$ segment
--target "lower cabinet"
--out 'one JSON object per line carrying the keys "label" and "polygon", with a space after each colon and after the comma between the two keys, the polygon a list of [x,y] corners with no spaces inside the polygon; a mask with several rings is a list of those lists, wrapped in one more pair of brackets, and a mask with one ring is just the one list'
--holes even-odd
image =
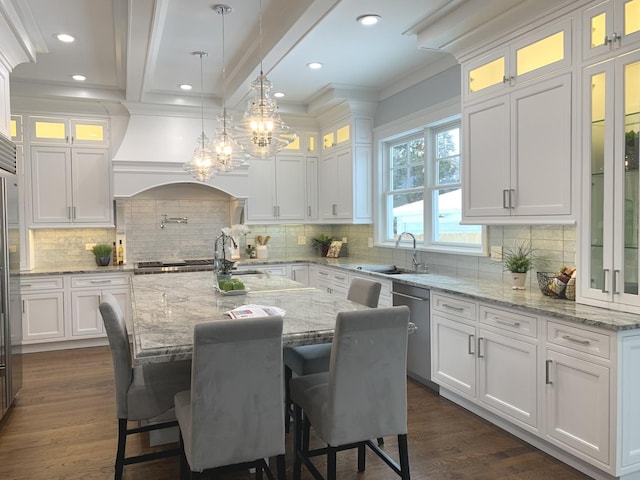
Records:
{"label": "lower cabinet", "polygon": [[106,336],[103,326],[102,318],[98,309],[102,295],[108,292],[114,295],[121,307],[130,329],[131,307],[128,274],[108,274],[34,276],[26,276],[21,279],[22,303],[23,345],[73,341],[85,339],[102,339]]}

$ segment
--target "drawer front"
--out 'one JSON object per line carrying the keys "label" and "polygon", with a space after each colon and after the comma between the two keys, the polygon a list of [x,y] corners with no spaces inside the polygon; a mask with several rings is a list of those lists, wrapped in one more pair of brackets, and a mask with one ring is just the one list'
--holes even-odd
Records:
{"label": "drawer front", "polygon": [[547,329],[547,341],[552,344],[558,345],[578,351],[598,356],[606,359],[610,359],[611,352],[610,345],[610,336],[606,334],[592,331],[549,321]]}
{"label": "drawer front", "polygon": [[472,302],[452,297],[439,294],[431,294],[431,305],[432,309],[440,312],[447,313],[472,321],[476,321],[476,304]]}
{"label": "drawer front", "polygon": [[347,288],[349,287],[350,282],[349,275],[347,272],[339,271],[337,272],[332,272],[332,278],[334,286],[341,286]]}
{"label": "drawer front", "polygon": [[64,284],[62,276],[44,276],[42,277],[25,277],[20,280],[21,291],[23,292],[43,290],[62,289]]}
{"label": "drawer front", "polygon": [[97,275],[71,276],[71,288],[84,288],[88,287],[95,288],[102,288],[116,286],[120,287],[129,285],[129,275],[115,275],[101,274]]}
{"label": "drawer front", "polygon": [[538,331],[538,317],[525,315],[506,310],[497,309],[492,307],[480,306],[479,313],[480,311],[479,319],[482,324],[488,325],[505,330],[522,334],[531,337],[537,337]]}

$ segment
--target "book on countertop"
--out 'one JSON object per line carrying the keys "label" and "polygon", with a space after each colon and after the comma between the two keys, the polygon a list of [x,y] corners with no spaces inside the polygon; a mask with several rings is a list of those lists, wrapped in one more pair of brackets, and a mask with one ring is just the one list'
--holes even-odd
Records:
{"label": "book on countertop", "polygon": [[281,307],[257,305],[249,304],[251,305],[242,305],[224,313],[235,319],[252,318],[270,316],[284,316],[286,312]]}

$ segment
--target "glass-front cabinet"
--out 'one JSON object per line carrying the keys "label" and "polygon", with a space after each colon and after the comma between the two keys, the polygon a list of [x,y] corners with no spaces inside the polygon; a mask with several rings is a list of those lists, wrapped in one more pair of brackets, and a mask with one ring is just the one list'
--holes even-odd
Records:
{"label": "glass-front cabinet", "polygon": [[612,303],[640,309],[640,298],[638,290],[640,259],[638,255],[640,207],[639,149],[640,115],[640,50],[587,68],[584,79],[585,105],[588,113],[584,130],[584,150],[590,154],[585,184],[590,186],[585,192],[585,212],[582,248],[583,262],[580,286],[581,296],[588,303],[607,305]]}
{"label": "glass-front cabinet", "polygon": [[519,39],[508,47],[494,51],[464,67],[464,88],[465,98],[469,100],[477,95],[495,92],[533,78],[543,75],[571,64],[571,22],[566,20],[549,26]]}
{"label": "glass-front cabinet", "polygon": [[62,118],[38,116],[29,116],[29,139],[31,144],[58,144],[92,146],[105,146],[109,144],[108,131],[108,120]]}
{"label": "glass-front cabinet", "polygon": [[583,40],[583,57],[586,59],[608,54],[613,51],[620,50],[640,40],[640,0],[606,0],[584,11],[583,22],[584,29]]}

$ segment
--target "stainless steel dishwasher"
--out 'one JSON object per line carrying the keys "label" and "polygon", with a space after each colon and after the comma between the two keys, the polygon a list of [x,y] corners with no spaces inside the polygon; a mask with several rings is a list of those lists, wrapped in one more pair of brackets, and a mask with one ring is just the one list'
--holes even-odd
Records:
{"label": "stainless steel dishwasher", "polygon": [[417,330],[408,336],[407,374],[411,377],[439,392],[439,386],[431,380],[431,345],[430,322],[430,289],[412,286],[394,282],[392,292],[394,306],[405,305],[410,308],[410,321],[416,325]]}

